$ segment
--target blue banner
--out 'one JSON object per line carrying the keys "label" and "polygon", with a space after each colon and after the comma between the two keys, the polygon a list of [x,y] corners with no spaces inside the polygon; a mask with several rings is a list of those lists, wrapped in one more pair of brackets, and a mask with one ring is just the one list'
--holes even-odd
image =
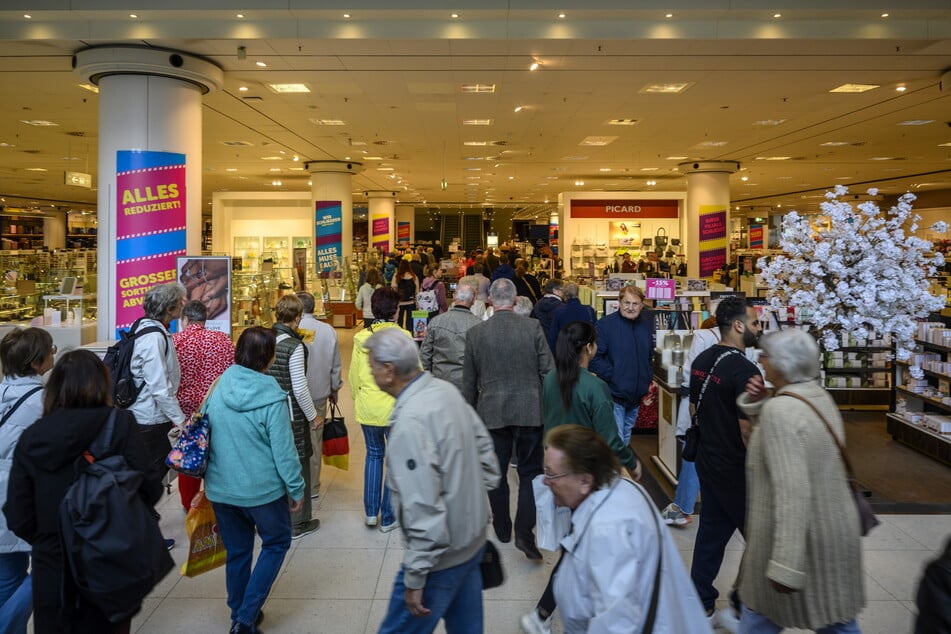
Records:
{"label": "blue banner", "polygon": [[316,263],[318,273],[331,271],[342,265],[342,201],[315,201],[316,243]]}

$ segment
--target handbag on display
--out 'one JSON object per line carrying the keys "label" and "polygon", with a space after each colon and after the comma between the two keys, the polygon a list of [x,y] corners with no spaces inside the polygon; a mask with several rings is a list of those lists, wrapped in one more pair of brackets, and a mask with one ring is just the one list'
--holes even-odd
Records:
{"label": "handbag on display", "polygon": [[199,478],[205,473],[208,464],[210,441],[210,424],[208,416],[204,410],[207,399],[216,386],[219,379],[216,379],[209,388],[197,411],[180,427],[173,427],[168,436],[172,442],[172,448],[165,460],[166,465],[173,470],[186,475]]}
{"label": "handbag on display", "polygon": [[845,449],[833,431],[829,423],[815,405],[807,399],[797,394],[785,391],[782,396],[789,396],[804,402],[812,408],[824,425],[836,444],[846,469],[847,478],[856,506],[860,522],[862,536],[866,536],[875,527],[880,524],[872,509],[870,504],[856,479]]}
{"label": "handbag on display", "polygon": [[349,469],[349,442],[345,420],[336,404],[332,402],[330,416],[324,423],[322,434],[322,460],[324,464],[329,465],[345,470]]}
{"label": "handbag on display", "polygon": [[500,553],[492,541],[487,540],[481,561],[479,565],[483,581],[483,589],[488,589],[500,586],[504,581],[504,574],[502,566]]}

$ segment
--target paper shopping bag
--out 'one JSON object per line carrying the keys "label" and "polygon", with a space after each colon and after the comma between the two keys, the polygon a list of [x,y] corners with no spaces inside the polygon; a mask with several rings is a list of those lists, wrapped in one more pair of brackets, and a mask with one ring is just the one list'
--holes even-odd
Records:
{"label": "paper shopping bag", "polygon": [[227,554],[223,542],[219,533],[214,512],[203,491],[195,496],[186,518],[186,530],[189,537],[189,552],[188,557],[181,570],[181,574],[188,577],[193,577],[221,566],[225,564]]}

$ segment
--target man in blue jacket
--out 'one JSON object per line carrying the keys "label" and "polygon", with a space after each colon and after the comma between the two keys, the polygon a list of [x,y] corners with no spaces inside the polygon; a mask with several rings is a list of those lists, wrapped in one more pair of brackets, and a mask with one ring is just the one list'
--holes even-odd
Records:
{"label": "man in blue jacket", "polygon": [[649,309],[644,308],[644,292],[636,286],[626,286],[619,292],[619,310],[600,319],[597,323],[598,347],[596,355],[591,361],[589,369],[609,385],[614,402],[614,415],[622,441],[628,445],[641,400],[648,393],[652,379],[652,358],[655,334],[654,319]]}

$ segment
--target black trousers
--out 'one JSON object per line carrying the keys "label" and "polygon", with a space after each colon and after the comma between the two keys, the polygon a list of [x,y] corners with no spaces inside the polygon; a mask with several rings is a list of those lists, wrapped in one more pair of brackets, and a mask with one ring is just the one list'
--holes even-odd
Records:
{"label": "black trousers", "polygon": [[503,473],[500,486],[488,494],[493,515],[493,525],[497,538],[503,542],[510,542],[512,533],[512,523],[510,509],[510,492],[506,474],[514,449],[519,480],[518,498],[514,525],[516,538],[535,544],[533,531],[536,521],[536,513],[532,480],[543,471],[543,430],[542,426],[532,427],[509,426],[490,430],[496,454]]}
{"label": "black trousers", "polygon": [[167,422],[158,424],[138,426],[144,442],[147,454],[150,459],[150,463],[155,472],[157,477],[163,478],[169,469],[165,463],[165,459],[170,451],[171,447],[168,437],[168,433],[173,426],[171,422]]}

